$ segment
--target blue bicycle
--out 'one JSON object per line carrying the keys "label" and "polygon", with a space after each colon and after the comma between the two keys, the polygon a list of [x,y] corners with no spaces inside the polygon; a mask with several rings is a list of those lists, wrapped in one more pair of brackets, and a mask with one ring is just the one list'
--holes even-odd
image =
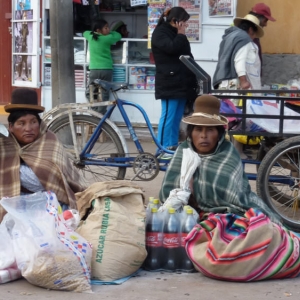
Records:
{"label": "blue bicycle", "polygon": [[[125,83],[114,83],[101,80],[95,80],[94,87],[110,90],[115,100],[111,101],[92,103],[72,103],[59,105],[51,110],[42,117],[47,124],[49,129],[54,132],[62,143],[70,153],[74,163],[82,173],[82,177],[90,184],[95,181],[120,180],[125,179],[126,168],[132,168],[134,172],[134,176],[130,180],[141,180],[146,181],[154,179],[158,174],[160,170],[165,171],[168,165],[170,160],[161,159],[164,153],[173,154],[174,152],[163,147],[156,137],[153,128],[145,111],[140,105],[129,101],[123,100],[118,97],[117,91],[128,88]],[[123,106],[133,106],[141,112],[144,118],[152,138],[158,149],[155,154],[145,152],[128,116]],[[113,112],[117,108],[118,108],[137,150],[136,153],[128,153],[127,143],[118,127],[109,119]],[[107,111],[103,116],[92,109],[94,107],[108,105]]]}

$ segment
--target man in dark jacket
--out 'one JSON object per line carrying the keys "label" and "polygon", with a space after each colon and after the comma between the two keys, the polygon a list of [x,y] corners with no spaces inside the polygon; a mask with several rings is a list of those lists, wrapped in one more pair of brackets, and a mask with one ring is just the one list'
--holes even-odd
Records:
{"label": "man in dark jacket", "polygon": [[[174,7],[166,11],[161,17],[152,35],[151,45],[156,67],[155,88],[155,99],[161,99],[162,107],[162,111],[158,129],[158,140],[166,148],[174,149],[178,145],[178,141],[180,122],[183,115],[186,102],[189,98],[195,100],[197,96],[195,91],[196,83],[196,76],[178,59],[182,55],[187,55],[192,56],[191,51],[190,44],[185,34],[186,22],[190,16],[182,7]],[[169,158],[166,154],[163,158]]]}

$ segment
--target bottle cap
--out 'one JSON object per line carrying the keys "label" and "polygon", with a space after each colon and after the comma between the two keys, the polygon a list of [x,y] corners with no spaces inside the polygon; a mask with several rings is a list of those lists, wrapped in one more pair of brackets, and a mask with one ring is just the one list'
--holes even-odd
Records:
{"label": "bottle cap", "polygon": [[175,213],[175,209],[172,207],[171,206],[168,210],[169,213],[171,214]]}
{"label": "bottle cap", "polygon": [[157,208],[156,207],[152,207],[151,210],[152,214],[154,212],[157,212]]}
{"label": "bottle cap", "polygon": [[186,211],[187,214],[193,214],[193,209],[192,208],[188,208]]}
{"label": "bottle cap", "polygon": [[160,200],[159,202],[159,199],[153,199],[153,204],[159,204]]}
{"label": "bottle cap", "polygon": [[149,203],[152,202],[153,202],[154,198],[155,197],[149,197]]}

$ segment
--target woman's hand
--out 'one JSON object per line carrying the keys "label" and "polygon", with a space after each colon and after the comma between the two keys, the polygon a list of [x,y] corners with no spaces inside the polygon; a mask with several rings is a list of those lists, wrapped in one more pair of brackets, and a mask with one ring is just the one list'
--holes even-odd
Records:
{"label": "woman's hand", "polygon": [[185,31],[187,26],[186,22],[181,21],[179,22],[175,22],[175,27],[177,28],[178,32],[178,34],[185,34]]}

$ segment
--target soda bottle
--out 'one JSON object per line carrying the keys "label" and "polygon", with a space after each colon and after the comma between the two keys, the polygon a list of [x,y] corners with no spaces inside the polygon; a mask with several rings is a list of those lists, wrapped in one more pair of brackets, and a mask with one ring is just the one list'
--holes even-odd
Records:
{"label": "soda bottle", "polygon": [[146,249],[148,254],[145,260],[144,265],[144,269],[151,271],[156,271],[161,269],[162,247],[162,223],[161,219],[158,215],[157,208],[152,206],[151,210],[151,214],[148,222],[146,225]]}
{"label": "soda bottle", "polygon": [[188,234],[193,228],[196,224],[196,223],[195,219],[193,215],[193,211],[191,208],[187,208],[186,211],[187,216],[182,226],[181,231],[181,249],[180,254],[181,252],[180,266],[180,270],[184,272],[192,272],[194,271],[194,267],[186,252],[185,247],[185,239]]}
{"label": "soda bottle", "polygon": [[160,206],[160,202],[159,199],[153,199],[151,207],[156,207],[158,210]]}
{"label": "soda bottle", "polygon": [[178,219],[176,216],[174,208],[168,208],[168,216],[163,228],[163,242],[164,260],[163,269],[169,271],[174,271],[178,268],[179,264],[180,256],[180,224]]}
{"label": "soda bottle", "polygon": [[148,206],[147,204],[146,213],[146,224],[148,223],[150,218],[151,218],[151,208],[153,203],[154,197],[149,197]]}

